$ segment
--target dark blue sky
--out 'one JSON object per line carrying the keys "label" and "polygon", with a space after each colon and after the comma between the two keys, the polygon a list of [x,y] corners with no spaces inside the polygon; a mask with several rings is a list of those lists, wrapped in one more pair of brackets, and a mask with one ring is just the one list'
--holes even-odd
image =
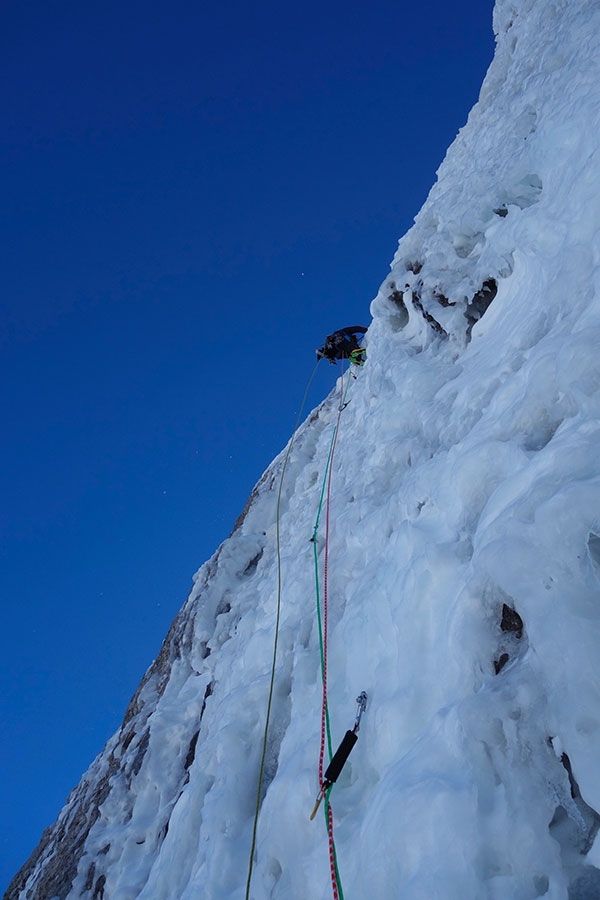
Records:
{"label": "dark blue sky", "polygon": [[[181,0],[8,2],[3,5],[0,33],[1,111],[0,336],[3,438],[0,453],[2,747],[0,889],[4,888],[58,812],[68,792],[120,723],[126,705],[189,590],[193,573],[228,534],[254,483],[289,435],[318,345],[337,326],[369,322],[369,303],[385,277],[399,237],[407,230],[434,181],[436,169],[474,102],[493,52],[492,0],[336,2],[308,0],[293,7],[274,0],[209,4]],[[335,371],[321,365],[309,402],[314,405],[332,387]]]}

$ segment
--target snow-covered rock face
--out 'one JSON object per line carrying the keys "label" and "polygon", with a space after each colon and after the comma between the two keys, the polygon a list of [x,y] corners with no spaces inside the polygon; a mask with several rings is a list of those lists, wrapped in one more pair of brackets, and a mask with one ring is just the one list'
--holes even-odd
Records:
{"label": "snow-covered rock face", "polygon": [[[475,108],[440,168],[438,182],[399,248],[390,273],[373,304],[367,363],[350,382],[333,465],[329,562],[329,706],[335,744],[352,724],[359,690],[370,695],[358,742],[332,794],[339,867],[347,898],[458,900],[592,900],[600,896],[600,667],[600,156],[597,144],[600,124],[600,8],[595,0],[499,0],[494,15],[498,49]],[[241,900],[245,893],[272,656],[277,602],[276,507],[284,454],[265,472],[233,534],[196,576],[194,589],[127,712],[123,726],[96,760],[6,896],[11,900],[198,900]],[[251,898],[330,897],[327,837],[323,821],[308,819],[317,790],[321,684],[311,537],[338,407],[338,386],[297,432],[283,483],[280,518],[282,603],[278,658]]]}

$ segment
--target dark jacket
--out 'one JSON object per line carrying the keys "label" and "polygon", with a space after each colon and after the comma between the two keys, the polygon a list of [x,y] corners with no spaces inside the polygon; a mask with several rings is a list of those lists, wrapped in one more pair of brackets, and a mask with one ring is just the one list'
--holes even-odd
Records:
{"label": "dark jacket", "polygon": [[350,326],[338,330],[328,336],[323,347],[316,351],[318,359],[324,357],[334,364],[337,359],[349,359],[352,352],[359,349],[359,340],[357,334],[363,335],[368,329],[363,326]]}

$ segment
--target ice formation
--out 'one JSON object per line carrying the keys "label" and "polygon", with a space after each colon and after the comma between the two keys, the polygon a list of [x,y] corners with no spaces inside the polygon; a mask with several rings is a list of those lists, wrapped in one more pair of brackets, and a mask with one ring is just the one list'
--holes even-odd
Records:
{"label": "ice formation", "polygon": [[[333,465],[329,562],[329,706],[335,743],[353,720],[357,692],[366,690],[370,698],[358,742],[331,796],[340,873],[346,898],[389,900],[593,900],[600,896],[600,413],[600,15],[597,0],[498,0],[493,17],[498,46],[478,102],[448,153],[427,201],[403,240],[372,308],[366,363],[350,382]],[[5,896],[11,900],[240,900],[244,898],[274,637],[277,585],[275,514],[284,451],[265,472],[232,534],[196,575],[194,588],[125,715],[123,725],[91,767]],[[322,820],[308,821],[317,786],[321,683],[311,538],[337,409],[339,384],[297,431],[281,495],[282,608],[274,702],[250,896],[255,900],[331,897],[326,829]]]}

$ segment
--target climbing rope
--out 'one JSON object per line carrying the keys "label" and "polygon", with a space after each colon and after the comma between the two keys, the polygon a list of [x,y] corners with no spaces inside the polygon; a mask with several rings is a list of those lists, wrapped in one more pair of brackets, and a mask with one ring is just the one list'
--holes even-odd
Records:
{"label": "climbing rope", "polygon": [[[344,900],[337,860],[333,831],[333,815],[329,799],[329,793],[343,766],[356,739],[361,716],[366,704],[366,694],[362,693],[358,699],[360,710],[356,720],[354,732],[347,732],[343,742],[333,757],[327,697],[328,558],[329,550],[331,484],[332,465],[342,412],[347,404],[346,398],[351,379],[349,371],[346,387],[344,392],[343,360],[337,420],[330,447],[313,535],[317,605],[323,685],[322,708],[322,729],[319,766],[319,778],[320,792],[311,818],[313,818],[320,803],[324,798],[324,809],[328,832],[330,868],[334,900]],[[299,411],[285,455],[279,483],[276,508],[277,593],[275,630],[269,690],[255,807],[245,900],[249,900],[256,847],[257,830],[265,766],[277,660],[282,596],[280,520],[282,491],[286,469],[310,388],[320,362],[319,358],[308,381]],[[323,585],[323,617],[321,611],[317,549],[317,533],[324,502],[326,526]],[[326,738],[328,746],[330,764],[323,778],[323,764]]]}
{"label": "climbing rope", "polygon": [[[322,725],[329,724],[327,697],[327,669],[328,647],[328,581],[329,559],[330,516],[331,496],[331,481],[333,466],[333,462],[342,412],[344,408],[344,374],[343,369],[340,381],[340,396],[337,419],[332,438],[328,460],[327,473],[327,487],[325,507],[325,539],[323,573],[323,607],[322,616],[323,620],[322,635],[322,680],[323,684],[322,705]],[[321,743],[319,761],[319,783],[322,783],[325,742],[325,730],[322,726]],[[327,730],[329,753],[331,759],[331,739],[329,726]]]}
{"label": "climbing rope", "polygon": [[329,848],[329,853],[330,875],[332,886],[332,892],[334,900],[343,900],[343,894],[340,877],[333,834],[333,815],[331,806],[329,802],[329,790],[325,798],[325,813],[327,825]]}
{"label": "climbing rope", "polygon": [[279,483],[276,510],[276,545],[277,567],[277,593],[275,630],[269,690],[261,759],[260,765],[251,845],[245,899],[249,900],[256,845],[257,829],[267,749],[270,720],[273,696],[278,647],[282,591],[280,525],[281,499],[285,473],[295,438],[302,416],[309,390],[320,362],[319,358],[308,381],[288,446],[284,460]]}
{"label": "climbing rope", "polygon": [[[342,412],[347,404],[346,397],[351,380],[349,372],[345,391],[344,389],[343,359],[337,418],[330,445],[312,539],[314,560],[317,613],[319,635],[322,682],[321,737],[318,770],[320,792],[311,817],[313,819],[322,798],[325,802],[324,808],[328,834],[329,846],[330,873],[334,900],[343,900],[343,893],[337,860],[333,831],[333,815],[329,799],[330,787],[324,788],[323,767],[326,741],[330,762],[333,757],[327,695],[328,615],[328,577],[331,489],[331,480],[334,456]],[[323,602],[321,607],[317,545],[317,535],[324,503],[325,505],[325,537],[323,579]]]}
{"label": "climbing rope", "polygon": [[[343,372],[342,377],[337,419],[332,436],[325,468],[317,513],[312,537],[316,595],[317,617],[319,632],[320,658],[324,684],[322,712],[327,738],[330,759],[332,754],[332,748],[329,717],[327,703],[327,666],[326,657],[327,635],[328,566],[329,546],[329,513],[331,494],[331,469],[339,428],[341,413],[347,404],[347,396],[351,381],[349,377],[344,391]],[[321,603],[317,541],[318,531],[324,504],[326,508],[326,528],[324,578],[323,589],[324,609],[322,614]],[[319,764],[319,777],[321,780],[324,752],[324,741],[322,737]]]}

